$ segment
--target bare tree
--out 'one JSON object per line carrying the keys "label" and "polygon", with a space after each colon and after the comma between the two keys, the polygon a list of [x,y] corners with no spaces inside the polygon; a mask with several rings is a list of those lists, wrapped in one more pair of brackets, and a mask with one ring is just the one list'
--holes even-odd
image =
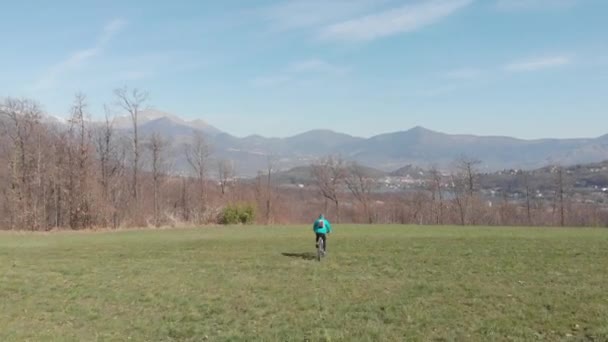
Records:
{"label": "bare tree", "polygon": [[232,161],[228,160],[220,160],[218,163],[218,169],[219,183],[222,196],[226,193],[228,185],[232,180],[234,176],[234,165]]}
{"label": "bare tree", "polygon": [[68,196],[70,227],[74,229],[90,227],[92,223],[91,212],[91,190],[89,183],[91,135],[87,124],[86,103],[86,98],[84,94],[79,93],[75,97],[71,113],[70,124],[68,133],[72,147],[68,149],[68,170],[65,170],[69,177],[68,182],[69,198]]}
{"label": "bare tree", "polygon": [[477,185],[477,173],[478,175],[477,166],[481,163],[479,160],[466,157],[462,157],[458,162],[458,168],[462,177],[463,177],[466,183],[466,190],[469,196],[473,195],[476,189]]}
{"label": "bare tree", "polygon": [[35,101],[8,98],[0,106],[0,115],[7,119],[7,132],[12,144],[12,154],[9,166],[12,180],[10,187],[9,203],[12,228],[21,227],[32,229],[37,229],[38,222],[34,202],[34,184],[37,160],[35,149],[35,141],[41,115],[41,111]]}
{"label": "bare tree", "polygon": [[267,158],[266,181],[266,224],[271,224],[272,202],[273,191],[272,188],[272,174],[273,174],[276,161],[276,156],[271,155]]}
{"label": "bare tree", "polygon": [[168,166],[167,163],[167,158],[165,155],[168,148],[169,142],[161,137],[159,133],[153,133],[147,145],[151,155],[152,167],[153,189],[154,215],[154,222],[155,226],[159,227],[161,223],[160,216],[160,195],[159,193],[161,184],[165,178]]}
{"label": "bare tree", "polygon": [[188,178],[184,176],[185,177],[182,177],[181,185],[180,198],[180,205],[182,210],[181,212],[181,216],[184,221],[189,221],[190,219],[190,215],[188,189]]}
{"label": "bare tree", "polygon": [[199,192],[201,215],[206,211],[206,178],[209,159],[211,152],[210,146],[207,142],[203,133],[199,131],[194,131],[191,144],[186,145],[185,152],[187,161],[197,178],[199,185]]}
{"label": "bare tree", "polygon": [[357,201],[359,201],[363,207],[365,218],[368,223],[373,223],[373,217],[370,206],[371,194],[373,187],[375,183],[373,178],[369,177],[362,166],[355,162],[348,167],[346,174],[345,181],[348,188]]}
{"label": "bare tree", "polygon": [[10,201],[8,189],[10,188],[10,178],[9,176],[10,172],[9,168],[10,152],[9,148],[10,142],[4,131],[4,118],[0,113],[0,165],[2,165],[0,168],[0,229],[12,226],[10,212]]}
{"label": "bare tree", "polygon": [[[461,225],[465,225],[469,216],[470,206],[474,199],[474,194],[476,189],[477,175],[477,171],[476,167],[480,164],[480,161],[464,156],[457,160],[456,165],[457,172],[456,175],[452,175],[452,183],[454,191],[454,199],[457,206]],[[475,221],[474,218],[472,224]]]}
{"label": "bare tree", "polygon": [[559,212],[559,223],[561,227],[565,226],[565,212],[566,190],[567,184],[566,178],[565,171],[563,167],[558,165],[554,168],[555,172],[555,199],[554,212],[556,205]]}
{"label": "bare tree", "polygon": [[340,222],[339,194],[346,175],[344,164],[343,160],[339,157],[334,157],[330,156],[323,159],[318,163],[311,166],[311,171],[315,182],[319,189],[322,196],[335,204],[336,212],[336,222]]}
{"label": "bare tree", "polygon": [[263,181],[264,177],[264,172],[260,170],[259,170],[255,178],[254,188],[253,190],[256,202],[257,204],[261,206],[265,200]]}
{"label": "bare tree", "polygon": [[68,150],[68,137],[66,132],[61,131],[56,137],[51,146],[51,153],[53,157],[53,163],[50,169],[51,173],[50,182],[51,192],[54,209],[54,213],[51,225],[55,227],[62,227],[64,222],[63,207],[65,199],[64,193],[66,168]]}
{"label": "bare tree", "polygon": [[443,185],[442,177],[441,172],[436,168],[438,167],[433,166],[430,171],[431,178],[430,183],[431,199],[434,205],[433,205],[435,220],[435,224],[443,224],[443,220],[444,202],[442,185]]}
{"label": "bare tree", "polygon": [[0,228],[13,228],[13,218],[11,208],[11,199],[9,190],[12,183],[10,162],[12,151],[11,141],[8,136],[8,128],[9,130],[8,117],[1,111],[4,106],[1,102],[0,105],[0,182],[0,193],[1,195],[0,200],[1,204],[0,213]]}
{"label": "bare tree", "polygon": [[140,163],[139,134],[138,136],[138,124],[139,116],[148,98],[148,94],[137,89],[130,90],[126,88],[115,89],[114,93],[117,100],[117,105],[123,110],[127,112],[131,120],[133,129],[132,144],[133,153],[132,170],[132,194],[137,206],[138,196],[138,182]]}
{"label": "bare tree", "polygon": [[526,208],[526,212],[527,224],[530,225],[532,224],[531,201],[530,184],[530,176],[529,172],[525,171],[522,171],[521,175],[522,179],[523,182]]}
{"label": "bare tree", "polygon": [[116,162],[112,166],[112,157],[116,148],[114,142],[115,138],[115,134],[112,121],[109,112],[109,108],[105,107],[105,118],[101,126],[97,127],[95,131],[95,145],[97,154],[99,159],[100,175],[100,182],[102,189],[102,193],[104,200],[107,200],[109,196],[109,180],[117,170]]}
{"label": "bare tree", "polygon": [[108,185],[109,193],[108,203],[111,216],[112,227],[117,228],[129,209],[129,202],[132,198],[132,194],[129,188],[130,181],[129,181],[127,156],[130,149],[130,142],[128,138],[118,136],[114,143],[114,147],[109,161]]}
{"label": "bare tree", "polygon": [[410,201],[411,207],[411,218],[410,222],[415,224],[422,225],[424,222],[425,207],[425,203],[429,202],[428,198],[424,192],[420,191],[416,191],[411,197]]}

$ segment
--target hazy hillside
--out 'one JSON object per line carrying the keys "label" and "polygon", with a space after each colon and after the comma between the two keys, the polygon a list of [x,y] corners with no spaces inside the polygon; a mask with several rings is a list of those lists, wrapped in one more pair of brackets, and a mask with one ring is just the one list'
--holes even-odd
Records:
{"label": "hazy hillside", "polygon": [[[284,171],[277,172],[273,177],[274,181],[279,184],[302,184],[306,185],[315,183],[312,174],[312,166],[299,166],[294,168]],[[389,173],[376,169],[369,167],[364,166],[360,166],[360,170],[361,170],[364,176],[374,179],[380,179],[389,176]]]}
{"label": "hazy hillside", "polygon": [[[284,170],[307,165],[319,158],[328,155],[341,155],[344,159],[355,161],[385,172],[392,172],[406,165],[427,168],[433,165],[446,170],[452,167],[454,160],[463,155],[481,160],[481,169],[486,172],[514,168],[533,169],[556,163],[567,165],[596,162],[608,159],[608,134],[598,138],[572,139],[549,139],[527,140],[498,136],[452,135],[433,131],[422,127],[364,138],[356,137],[329,130],[315,130],[284,138],[269,138],[257,135],[242,137],[236,137],[210,125],[201,120],[188,121],[171,114],[159,111],[145,111],[140,117],[140,132],[145,135],[158,132],[172,140],[177,154],[190,139],[194,130],[204,132],[212,149],[214,159],[229,159],[235,161],[239,174],[246,176],[253,176],[260,170],[266,168],[269,159],[273,160],[277,168]],[[125,131],[130,131],[130,120],[125,117],[115,118],[115,127]],[[175,169],[186,169],[182,158],[176,158]]]}
{"label": "hazy hillside", "polygon": [[[157,131],[171,137],[179,137],[183,135],[191,134],[192,130],[199,130],[209,135],[214,136],[222,132],[221,131],[202,120],[196,120],[188,121],[172,114],[156,110],[147,110],[140,113],[138,117],[138,121],[143,131],[150,132]],[[113,126],[118,129],[128,130],[132,128],[132,122],[130,117],[124,116],[118,116],[113,119]]]}
{"label": "hazy hillside", "polygon": [[448,167],[457,157],[464,155],[478,159],[483,162],[482,167],[487,170],[496,170],[506,168],[522,168],[531,169],[554,163],[568,164],[594,162],[608,158],[608,140],[605,136],[595,139],[558,139],[524,140],[506,137],[463,135],[452,135],[435,132],[421,127],[417,127],[407,131],[385,134],[376,136],[351,146],[345,146],[342,151],[351,158],[356,159],[371,165],[376,165],[384,169],[390,169],[406,164],[411,164],[428,167],[432,164],[436,164],[442,167]]}

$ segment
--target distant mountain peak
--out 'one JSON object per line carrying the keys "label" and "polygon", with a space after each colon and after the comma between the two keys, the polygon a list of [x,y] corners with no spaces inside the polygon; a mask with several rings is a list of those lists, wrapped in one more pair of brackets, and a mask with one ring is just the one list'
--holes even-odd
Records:
{"label": "distant mountain peak", "polygon": [[68,120],[62,117],[55,115],[47,114],[49,115],[43,115],[41,121],[45,123],[52,124],[67,124],[68,122]]}
{"label": "distant mountain peak", "polygon": [[[152,125],[156,126],[156,130],[162,132],[162,125],[181,126],[184,128],[188,128],[192,130],[198,130],[211,135],[216,135],[222,133],[220,130],[210,125],[205,121],[201,119],[196,119],[189,121],[185,120],[178,116],[158,109],[147,109],[140,112],[138,116],[138,126],[148,125]],[[114,127],[121,129],[130,129],[132,125],[132,121],[130,116],[118,116],[113,119]]]}
{"label": "distant mountain peak", "polygon": [[426,128],[422,126],[418,125],[413,127],[408,131],[431,131]]}
{"label": "distant mountain peak", "polygon": [[203,127],[210,127],[211,125],[207,122],[205,120],[199,119],[195,119],[195,120],[187,121],[192,125]]}
{"label": "distant mountain peak", "polygon": [[349,137],[354,138],[353,136],[348,134],[344,133],[337,132],[329,129],[314,129],[292,136],[291,138],[303,137],[310,136],[314,137],[317,136],[334,136]]}
{"label": "distant mountain peak", "polygon": [[426,128],[422,126],[416,126],[406,131],[406,133],[415,134],[443,134]]}
{"label": "distant mountain peak", "polygon": [[162,118],[166,118],[177,121],[183,121],[182,119],[177,116],[167,112],[162,111],[155,109],[148,109],[143,111],[139,113],[139,118],[143,120],[154,120]]}
{"label": "distant mountain peak", "polygon": [[182,124],[170,117],[166,117],[162,116],[164,117],[153,118],[155,119],[146,120],[145,124],[155,124],[159,125],[160,124],[173,125],[177,125]]}
{"label": "distant mountain peak", "polygon": [[[565,165],[605,160],[608,153],[608,135],[592,139],[553,139],[527,140],[504,137],[451,134],[431,130],[421,126],[415,126],[410,129],[377,135],[367,138],[357,137],[326,128],[310,130],[293,136],[278,138],[270,138],[255,134],[242,138],[220,131],[201,119],[184,119],[170,113],[155,109],[142,111],[139,120],[143,135],[156,132],[171,138],[179,144],[190,141],[194,130],[206,133],[214,150],[214,158],[232,160],[238,160],[242,173],[251,175],[267,167],[267,155],[273,155],[280,159],[280,168],[288,168],[309,164],[318,158],[329,155],[340,155],[348,161],[356,161],[393,174],[414,177],[420,173],[418,167],[427,167],[433,165],[440,167],[449,167],[457,157],[464,155],[479,159],[483,162],[484,170],[511,168],[532,168],[547,164],[549,160],[555,160]],[[115,118],[115,128],[128,130],[132,128],[130,118],[124,116]]]}

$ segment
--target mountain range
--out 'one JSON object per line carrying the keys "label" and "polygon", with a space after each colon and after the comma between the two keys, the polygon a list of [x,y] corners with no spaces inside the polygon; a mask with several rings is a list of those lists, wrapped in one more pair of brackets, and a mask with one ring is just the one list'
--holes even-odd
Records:
{"label": "mountain range", "polygon": [[[178,148],[191,140],[193,130],[203,132],[212,148],[214,158],[234,160],[240,176],[251,176],[267,167],[270,157],[279,169],[287,169],[308,164],[326,155],[338,155],[347,160],[351,160],[384,171],[394,171],[406,165],[425,167],[434,165],[440,168],[450,168],[455,160],[462,156],[479,159],[482,163],[480,167],[486,171],[515,168],[531,169],[553,164],[569,165],[573,164],[597,162],[608,159],[608,134],[597,138],[565,139],[544,139],[528,140],[498,136],[454,135],[434,131],[421,127],[415,127],[408,130],[378,135],[368,138],[357,137],[324,129],[310,131],[290,137],[282,138],[263,137],[258,135],[239,137],[229,134],[201,120],[188,121],[172,114],[151,110],[141,114],[139,120],[139,131],[144,135],[157,132],[173,141],[174,148]],[[126,117],[116,117],[114,123],[115,127],[124,130],[129,130],[131,125],[130,119]],[[175,163],[178,169],[186,167],[183,159]]]}

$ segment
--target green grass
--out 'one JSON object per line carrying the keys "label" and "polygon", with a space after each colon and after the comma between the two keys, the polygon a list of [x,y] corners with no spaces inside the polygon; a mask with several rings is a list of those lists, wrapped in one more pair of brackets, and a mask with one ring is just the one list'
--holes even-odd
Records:
{"label": "green grass", "polygon": [[376,226],[372,227],[337,226],[329,241],[329,256],[320,263],[313,260],[314,236],[308,227],[255,227],[85,233],[28,234],[0,233],[0,341],[43,341],[60,340],[83,341],[198,341],[205,340],[321,341],[453,341],[608,340],[608,230],[580,229],[485,228]]}

